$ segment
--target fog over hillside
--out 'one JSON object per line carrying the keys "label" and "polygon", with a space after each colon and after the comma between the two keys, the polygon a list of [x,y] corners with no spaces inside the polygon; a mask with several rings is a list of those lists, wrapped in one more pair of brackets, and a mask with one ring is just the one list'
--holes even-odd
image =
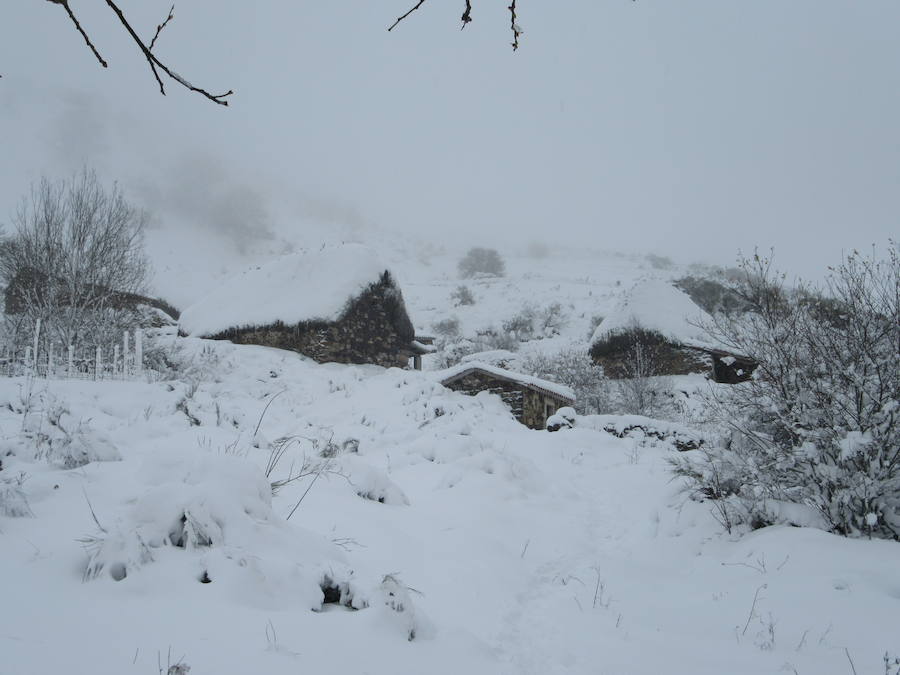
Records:
{"label": "fog over hillside", "polygon": [[[181,7],[160,40],[160,54],[196,83],[236,91],[227,110],[173,86],[161,97],[145,64],[104,5],[77,8],[111,65],[101,69],[61,11],[50,3],[20,3],[0,25],[0,136],[6,160],[0,166],[0,220],[4,221],[40,174],[58,178],[87,163],[107,181],[116,180],[172,232],[173,248],[186,228],[223,237],[238,251],[280,249],[279,241],[313,243],[322,229],[377,239],[384,230],[445,245],[464,236],[476,245],[532,240],[673,256],[677,261],[730,264],[738,251],[775,248],[785,269],[813,277],[847,250],[881,244],[897,229],[900,175],[900,91],[895,27],[900,16],[896,3],[879,0],[852,7],[839,0],[748,3],[573,2],[522,7],[519,20],[526,32],[516,54],[509,49],[506,7],[485,4],[461,33],[452,2],[420,9],[388,34],[386,30],[404,4],[328,3],[232,12],[206,0]],[[152,4],[128,9],[128,15],[142,30],[157,25],[167,9]]]}

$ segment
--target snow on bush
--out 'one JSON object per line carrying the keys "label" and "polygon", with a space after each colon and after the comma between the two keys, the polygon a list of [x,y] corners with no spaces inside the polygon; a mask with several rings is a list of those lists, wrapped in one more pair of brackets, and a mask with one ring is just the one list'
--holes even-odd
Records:
{"label": "snow on bush", "polygon": [[570,347],[551,354],[541,353],[533,354],[520,360],[518,366],[523,372],[568,386],[574,391],[576,397],[575,410],[581,414],[596,414],[610,411],[611,405],[610,381],[604,376],[603,369],[595,364],[586,350]]}
{"label": "snow on bush", "polygon": [[632,438],[640,445],[654,446],[658,443],[668,444],[678,451],[695,450],[705,445],[706,441],[700,432],[680,424],[638,415],[589,415],[587,416],[576,416],[572,426],[606,432],[620,438]]}
{"label": "snow on bush", "polygon": [[900,539],[900,299],[900,253],[892,245],[885,260],[864,259],[854,253],[832,272],[825,292],[810,288],[788,289],[766,260],[756,257],[745,262],[744,295],[752,305],[752,312],[740,315],[718,315],[706,325],[713,339],[759,364],[750,381],[724,389],[708,402],[719,419],[734,431],[727,446],[709,451],[695,466],[687,458],[676,467],[676,473],[686,477],[695,493],[728,498],[719,507],[727,527],[745,522],[753,526],[789,521],[782,517],[786,505],[815,511],[827,530],[850,536],[873,536]]}
{"label": "snow on bush", "polygon": [[383,579],[378,589],[381,602],[381,615],[387,624],[395,626],[406,635],[408,641],[412,641],[419,637],[429,637],[433,631],[431,624],[424,616],[417,612],[412,600],[410,589],[402,584],[395,575],[387,574]]}
{"label": "snow on bush", "polygon": [[121,459],[119,451],[104,433],[91,427],[90,420],[76,419],[71,414],[67,403],[46,389],[34,391],[31,378],[25,380],[20,390],[20,401],[7,403],[6,410],[12,413],[19,428],[18,433],[6,441],[8,453],[16,456],[24,461],[35,460],[45,460],[64,469],[75,469],[97,461],[117,461]]}
{"label": "snow on bush", "polygon": [[0,477],[0,515],[8,517],[31,517],[33,514],[29,506],[23,485],[27,477],[25,473],[21,473],[13,478]]}
{"label": "snow on bush", "polygon": [[357,456],[350,455],[341,457],[339,462],[340,470],[347,478],[357,495],[365,499],[388,505],[409,505],[409,500],[402,490],[396,485],[384,471],[369,464]]}
{"label": "snow on bush", "polygon": [[[323,587],[351,579],[352,573],[334,546],[318,537],[292,527],[272,512],[271,487],[264,474],[249,461],[231,456],[209,455],[187,460],[185,453],[162,452],[145,462],[137,477],[144,486],[144,492],[110,519],[103,514],[94,514],[99,531],[81,539],[88,554],[84,576],[91,579],[106,575],[120,582],[150,564],[177,555],[184,573],[205,582],[225,581],[245,592],[273,598],[282,594],[313,610],[320,608],[324,600]],[[356,604],[365,603],[365,593],[359,592]],[[323,583],[326,575],[335,582]]]}

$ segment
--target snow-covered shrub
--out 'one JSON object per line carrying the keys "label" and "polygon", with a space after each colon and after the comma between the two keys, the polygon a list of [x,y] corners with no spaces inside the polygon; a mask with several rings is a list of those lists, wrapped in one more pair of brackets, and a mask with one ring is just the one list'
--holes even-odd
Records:
{"label": "snow-covered shrub", "polygon": [[102,432],[92,428],[89,420],[73,420],[66,403],[48,390],[33,391],[32,382],[28,381],[20,391],[20,404],[8,403],[7,408],[10,412],[22,415],[19,433],[10,442],[10,452],[28,460],[38,459],[47,461],[65,469],[79,468],[92,462],[117,461],[121,459],[119,451]]}
{"label": "snow-covered shrub", "polygon": [[459,285],[453,293],[451,293],[451,299],[456,306],[470,306],[476,303],[475,297],[471,290],[466,285]]}
{"label": "snow-covered shrub", "polygon": [[58,464],[65,469],[77,468],[93,462],[119,461],[121,456],[117,448],[101,433],[91,428],[87,422],[79,421],[72,431],[65,430],[62,426],[56,427],[63,433],[52,438],[47,453],[47,459]]}
{"label": "snow-covered shrub", "polygon": [[384,471],[367,463],[357,456],[347,456],[341,458],[339,465],[341,474],[346,477],[358,496],[368,500],[390,505],[409,505],[409,500],[403,492],[390,478]]}
{"label": "snow-covered shrub", "polygon": [[248,544],[247,538],[262,523],[272,522],[271,487],[263,474],[251,464],[237,458],[224,456],[208,456],[188,465],[178,457],[168,457],[147,469],[147,479],[153,485],[134,501],[121,518],[111,526],[103,528],[98,532],[82,540],[89,556],[85,571],[86,578],[94,578],[106,571],[117,581],[154,559],[154,551],[169,547],[191,550],[228,545]]}
{"label": "snow-covered shrub", "polygon": [[23,487],[24,483],[27,478],[27,474],[21,473],[12,478],[0,477],[0,515],[11,517],[29,517],[33,515],[28,503],[26,495]]}
{"label": "snow-covered shrub", "polygon": [[385,575],[379,588],[383,608],[386,612],[386,617],[390,623],[394,624],[405,633],[407,640],[412,641],[422,632],[422,628],[429,625],[417,613],[408,588],[402,584],[395,575]]}
{"label": "snow-covered shrub", "polygon": [[753,312],[743,315],[716,315],[707,330],[716,341],[760,364],[749,381],[717,391],[710,403],[721,420],[734,430],[729,443],[705,456],[706,466],[692,473],[682,468],[695,492],[716,490],[707,477],[734,475],[740,487],[732,499],[738,519],[761,513],[776,523],[799,505],[816,511],[827,529],[843,535],[865,535],[900,539],[900,314],[900,255],[893,244],[885,261],[875,261],[852,254],[830,275],[822,303],[816,301],[816,291],[789,292],[767,262],[757,256],[745,263],[745,297],[753,303]]}
{"label": "snow-covered shrub", "polygon": [[505,263],[496,250],[485,248],[475,247],[470,249],[462,259],[458,262],[458,269],[459,273],[462,278],[470,278],[483,275],[484,276],[502,277],[505,273]]}
{"label": "snow-covered shrub", "polygon": [[517,366],[525,373],[565,385],[573,389],[576,395],[575,409],[580,414],[592,414],[609,412],[611,408],[610,381],[604,376],[603,369],[596,365],[585,350],[571,347],[552,354],[536,353],[522,359]]}
{"label": "snow-covered shrub", "polygon": [[631,438],[637,440],[640,445],[654,445],[657,441],[669,444],[675,449],[683,452],[701,448],[706,444],[706,440],[700,432],[678,423],[636,415],[598,415],[578,418],[576,425],[604,431],[620,438]]}
{"label": "snow-covered shrub", "polygon": [[492,328],[484,330],[478,331],[475,336],[471,341],[473,347],[471,353],[483,351],[503,350],[510,351],[516,351],[519,347],[520,342],[513,333],[502,330]]}
{"label": "snow-covered shrub", "polygon": [[568,407],[564,407],[559,409],[556,413],[548,418],[546,425],[546,429],[551,432],[572,428],[576,425],[577,414],[574,408]]}
{"label": "snow-covered shrub", "polygon": [[536,319],[537,328],[543,337],[551,337],[559,334],[566,322],[566,318],[561,303],[555,302],[549,305],[538,312]]}

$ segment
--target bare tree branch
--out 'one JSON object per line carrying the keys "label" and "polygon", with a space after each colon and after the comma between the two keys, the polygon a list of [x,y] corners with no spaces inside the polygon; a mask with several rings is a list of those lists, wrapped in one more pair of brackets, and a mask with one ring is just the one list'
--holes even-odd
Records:
{"label": "bare tree branch", "polygon": [[404,14],[396,19],[396,20],[388,29],[389,32],[395,27],[403,20],[418,9],[423,3],[424,5],[425,0],[418,0],[415,6],[414,6]]}
{"label": "bare tree branch", "polygon": [[[198,93],[217,104],[227,106],[228,102],[223,99],[233,94],[232,89],[223,94],[213,94],[202,88],[194,85],[160,61],[152,52],[157,40],[164,29],[174,17],[174,5],[170,8],[167,18],[157,26],[156,33],[148,45],[141,39],[125,17],[122,11],[113,0],[106,0],[106,3],[113,11],[146,58],[159,87],[161,94],[166,95],[164,83],[160,75],[160,71],[190,91]],[[65,9],[73,23],[97,59],[105,69],[108,65],[94,45],[69,6],[68,0],[47,0],[54,4],[60,5]]]}
{"label": "bare tree branch", "polygon": [[516,8],[516,0],[511,0],[511,3],[508,8],[510,12],[510,25],[513,36],[512,46],[514,52],[519,48],[518,38],[523,32],[521,28],[517,23]]}
{"label": "bare tree branch", "polygon": [[70,8],[67,0],[47,0],[50,2],[63,6],[76,28],[84,39],[87,45],[91,50],[99,62],[105,69],[109,66],[100,54],[79,22],[74,13]]}
{"label": "bare tree branch", "polygon": [[165,88],[156,68],[160,69],[169,77],[189,90],[200,94],[219,105],[227,106],[228,102],[224,98],[233,94],[232,89],[223,94],[215,95],[199,87],[195,86],[173,71],[159,60],[137,34],[125,17],[121,9],[111,0],[106,0],[107,5],[113,10],[127,31],[144,54],[159,85],[161,93],[165,96]]}
{"label": "bare tree branch", "polygon": [[461,30],[464,29],[467,24],[472,21],[471,14],[472,8],[470,0],[465,0],[466,7],[462,15],[461,19],[462,23]]}
{"label": "bare tree branch", "polygon": [[167,18],[160,24],[157,27],[156,33],[151,41],[149,46],[149,50],[152,51],[159,36],[162,31],[167,25],[174,17],[174,9],[175,5],[173,4],[170,9]]}

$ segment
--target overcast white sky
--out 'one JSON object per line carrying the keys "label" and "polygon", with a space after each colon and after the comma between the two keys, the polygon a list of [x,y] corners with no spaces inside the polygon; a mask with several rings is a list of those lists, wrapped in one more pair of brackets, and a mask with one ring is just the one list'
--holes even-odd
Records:
{"label": "overcast white sky", "polygon": [[[594,246],[669,254],[681,261],[733,262],[737,250],[774,247],[781,263],[806,276],[837,260],[842,249],[882,244],[900,231],[900,1],[891,0],[521,0],[518,13],[525,32],[518,53],[511,53],[506,0],[474,0],[474,22],[459,32],[463,0],[430,0],[390,34],[385,29],[413,0],[334,0],[246,3],[194,0],[176,5],[176,19],[161,38],[158,54],[184,76],[211,90],[236,90],[227,109],[173,85],[162,98],[143,60],[101,0],[70,0],[111,67],[101,69],[59,7],[43,0],[6,2],[0,21],[0,217],[5,222],[21,196],[39,175],[62,176],[85,163],[116,180],[167,224],[223,233],[238,246],[287,231],[300,238],[307,223],[413,231],[431,239],[496,244],[505,238],[563,240]],[[121,0],[122,7],[147,36],[165,15],[168,2]]]}

